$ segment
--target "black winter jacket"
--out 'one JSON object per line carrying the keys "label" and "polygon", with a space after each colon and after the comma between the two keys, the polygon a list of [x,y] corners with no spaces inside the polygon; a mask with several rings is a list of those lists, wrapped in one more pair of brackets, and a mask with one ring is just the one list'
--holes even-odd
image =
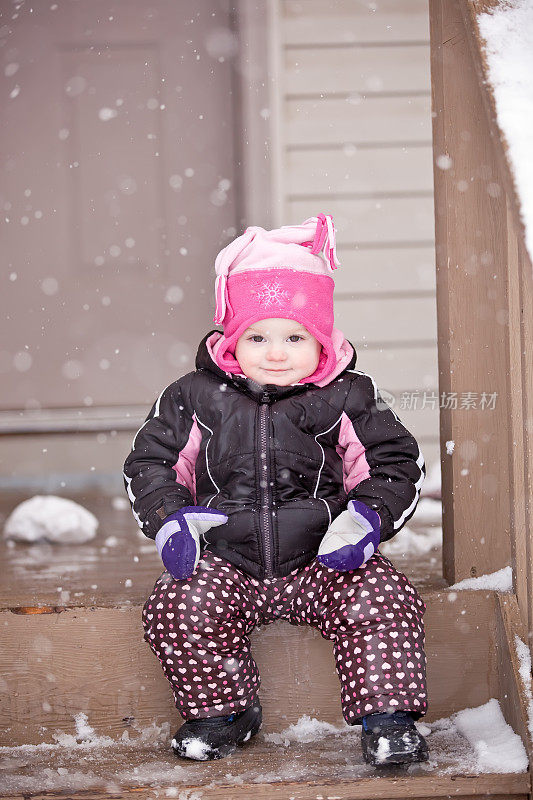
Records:
{"label": "black winter jacket", "polygon": [[315,557],[320,542],[332,520],[345,509],[349,499],[358,499],[379,512],[382,522],[381,541],[391,538],[414,513],[426,469],[417,442],[381,398],[372,377],[354,370],[356,355],[344,371],[323,388],[310,384],[283,387],[259,385],[248,379],[223,372],[215,363],[205,346],[210,332],[199,346],[195,371],[181,377],[163,391],[137,434],[124,466],[125,483],[135,518],[145,534],[153,540],[165,517],[187,505],[211,506],[227,513],[229,522],[206,533],[205,546],[255,578],[286,575]]}

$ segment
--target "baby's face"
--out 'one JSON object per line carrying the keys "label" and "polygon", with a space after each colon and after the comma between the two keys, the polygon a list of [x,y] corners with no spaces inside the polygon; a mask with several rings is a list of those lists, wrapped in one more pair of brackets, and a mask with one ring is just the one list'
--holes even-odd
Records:
{"label": "baby's face", "polygon": [[235,356],[244,374],[261,385],[270,384],[281,386],[293,384],[313,374],[317,368],[321,351],[321,345],[304,326],[293,320],[281,318],[272,318],[258,321],[248,328],[237,341]]}

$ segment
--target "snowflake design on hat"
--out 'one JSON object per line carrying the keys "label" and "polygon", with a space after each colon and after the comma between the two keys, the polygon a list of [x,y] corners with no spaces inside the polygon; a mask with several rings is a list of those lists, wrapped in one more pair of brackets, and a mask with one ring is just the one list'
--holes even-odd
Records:
{"label": "snowflake design on hat", "polygon": [[269,283],[264,283],[259,290],[258,288],[252,291],[261,304],[268,307],[276,305],[281,306],[289,297],[288,293],[279,282],[273,282]]}

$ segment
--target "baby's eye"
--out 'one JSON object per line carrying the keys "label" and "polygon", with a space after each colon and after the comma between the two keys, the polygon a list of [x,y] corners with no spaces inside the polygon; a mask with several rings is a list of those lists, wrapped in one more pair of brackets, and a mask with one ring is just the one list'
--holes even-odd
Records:
{"label": "baby's eye", "polygon": [[255,342],[259,342],[263,341],[263,337],[260,335],[256,334],[249,337],[249,340]]}
{"label": "baby's eye", "polygon": [[298,341],[303,340],[303,337],[299,335],[295,334],[294,334],[289,337],[289,341],[293,342],[297,342]]}

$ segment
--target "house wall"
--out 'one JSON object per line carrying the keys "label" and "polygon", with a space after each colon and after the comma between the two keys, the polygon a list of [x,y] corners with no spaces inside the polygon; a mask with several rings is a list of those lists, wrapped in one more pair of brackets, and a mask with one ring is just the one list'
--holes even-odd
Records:
{"label": "house wall", "polygon": [[[387,0],[375,6],[356,0],[338,0],[325,4],[315,0],[238,0],[234,20],[241,47],[233,63],[234,186],[236,230],[248,224],[276,225],[297,222],[322,210],[333,214],[337,228],[341,268],[336,273],[336,321],[358,350],[358,368],[371,373],[399,416],[417,437],[429,465],[439,460],[435,284],[428,13],[424,0]],[[2,486],[28,485],[53,490],[88,482],[120,489],[120,465],[149,406],[138,398],[129,406],[117,407],[113,394],[95,409],[64,402],[64,425],[53,410],[31,408],[0,413],[3,435]],[[182,264],[173,260],[176,282],[180,285]],[[153,397],[159,392],[161,380],[153,378]],[[209,302],[201,312],[207,323]],[[75,432],[80,418],[84,432]],[[39,424],[45,433],[35,434]],[[28,433],[15,434],[26,426]]]}
{"label": "house wall", "polygon": [[158,0],[149,6],[141,0],[117,0],[112,9],[106,0],[88,3],[71,3],[57,11],[57,4],[24,5],[4,22],[3,43],[11,64],[3,76],[6,114],[0,132],[0,148],[6,156],[2,163],[3,255],[5,268],[0,317],[0,435],[0,487],[67,491],[83,484],[119,486],[122,464],[134,434],[163,387],[193,368],[198,342],[212,326],[215,253],[235,236],[239,225],[236,192],[239,163],[235,147],[237,135],[234,61],[237,48],[231,0],[205,0],[195,5]]}
{"label": "house wall", "polygon": [[271,58],[276,70],[271,109],[274,116],[272,158],[276,224],[293,224],[319,212],[332,213],[338,232],[338,254],[342,265],[336,274],[336,321],[358,350],[358,368],[373,375],[381,389],[391,394],[395,411],[417,437],[429,465],[439,459],[439,411],[436,316],[429,31],[428,6],[424,0],[388,0],[374,4],[352,0],[280,0],[273,4],[271,28]]}

